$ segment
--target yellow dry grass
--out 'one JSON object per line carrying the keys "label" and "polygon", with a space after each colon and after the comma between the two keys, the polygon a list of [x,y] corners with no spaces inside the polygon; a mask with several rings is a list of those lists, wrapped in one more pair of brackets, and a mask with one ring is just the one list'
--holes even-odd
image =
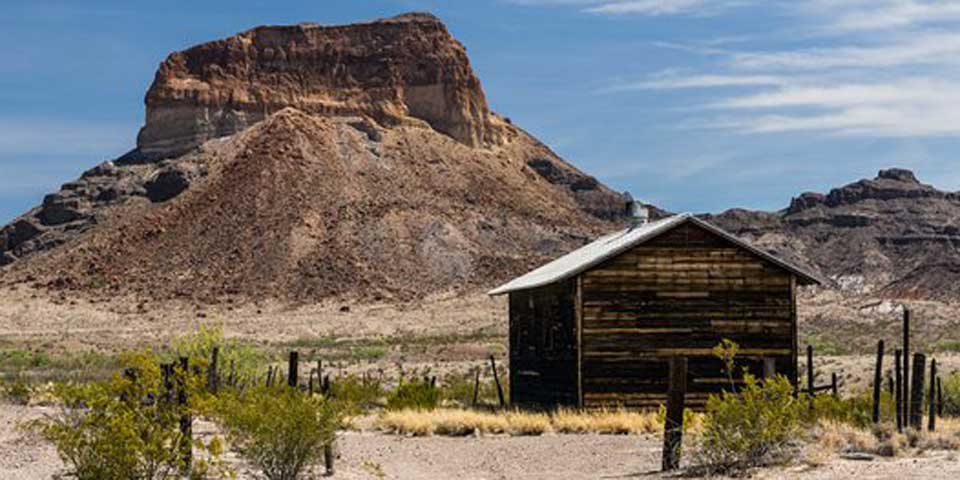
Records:
{"label": "yellow dry grass", "polygon": [[592,411],[584,411],[568,409],[560,409],[551,416],[553,427],[559,433],[571,433],[582,434],[586,433],[609,434],[634,434],[655,433],[661,431],[663,427],[663,422],[659,415],[651,412],[638,412],[621,409],[604,409]]}
{"label": "yellow dry grass", "polygon": [[[412,436],[435,435],[458,436],[482,434],[538,435],[549,432],[576,434],[649,434],[661,431],[663,422],[662,415],[652,412],[637,412],[620,409],[609,409],[584,411],[569,409],[561,409],[551,414],[519,411],[485,412],[472,410],[443,408],[434,410],[404,410],[383,412],[375,420],[374,427],[386,432]],[[695,430],[701,423],[701,415],[687,415],[688,421]]]}

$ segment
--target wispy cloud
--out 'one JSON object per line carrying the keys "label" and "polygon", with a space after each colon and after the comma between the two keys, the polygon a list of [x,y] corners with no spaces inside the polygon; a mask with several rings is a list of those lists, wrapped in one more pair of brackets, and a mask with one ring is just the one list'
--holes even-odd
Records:
{"label": "wispy cloud", "polygon": [[725,10],[750,4],[754,0],[507,0],[511,3],[535,6],[576,6],[586,13],[616,16],[625,16],[629,15],[646,16],[679,15],[683,14],[696,15],[714,15]]}
{"label": "wispy cloud", "polygon": [[815,15],[828,19],[827,28],[838,30],[861,31],[908,27],[923,24],[938,24],[960,20],[960,4],[954,0],[808,0],[794,3],[793,8],[810,15]]}

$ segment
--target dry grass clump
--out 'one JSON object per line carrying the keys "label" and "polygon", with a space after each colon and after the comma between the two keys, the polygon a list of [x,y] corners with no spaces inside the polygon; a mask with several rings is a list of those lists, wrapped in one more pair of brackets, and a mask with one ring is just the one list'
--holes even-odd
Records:
{"label": "dry grass clump", "polygon": [[823,420],[818,422],[811,432],[812,437],[816,444],[825,450],[832,452],[854,452],[875,453],[878,449],[880,442],[877,436],[869,431],[858,428],[849,424],[832,420]]}
{"label": "dry grass clump", "polygon": [[584,411],[568,409],[560,409],[551,416],[553,427],[559,433],[571,433],[582,434],[586,433],[609,434],[634,434],[655,433],[661,431],[663,423],[656,413],[650,412],[634,412],[621,409],[604,409],[592,411]]}
{"label": "dry grass clump", "polygon": [[512,435],[520,435],[524,436],[535,435],[540,435],[551,430],[551,423],[550,418],[547,414],[539,413],[531,413],[515,411],[516,412],[510,412],[505,415],[505,419],[508,426],[507,431]]}
{"label": "dry grass clump", "polygon": [[[461,436],[478,434],[540,435],[547,432],[579,434],[647,434],[661,432],[663,422],[662,416],[654,412],[633,412],[621,409],[608,409],[589,411],[561,409],[551,414],[519,411],[489,412],[462,409],[443,408],[434,410],[408,409],[382,412],[373,423],[380,430],[390,433],[415,436],[432,435]],[[689,415],[687,422],[695,428],[702,422],[697,415]]]}
{"label": "dry grass clump", "polygon": [[424,412],[416,410],[399,410],[395,411],[386,411],[381,414],[375,422],[376,427],[388,433],[416,436],[424,436],[432,434],[435,429],[435,424],[432,418]]}

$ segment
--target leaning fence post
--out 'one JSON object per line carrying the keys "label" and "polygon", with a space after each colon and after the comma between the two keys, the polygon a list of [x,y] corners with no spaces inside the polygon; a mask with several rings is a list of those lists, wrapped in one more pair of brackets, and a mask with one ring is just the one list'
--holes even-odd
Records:
{"label": "leaning fence post", "polygon": [[932,358],[930,362],[930,371],[928,397],[928,431],[932,432],[935,431],[936,421],[936,407],[935,403],[936,395],[937,364],[936,360]]}
{"label": "leaning fence post", "polygon": [[903,360],[903,378],[902,389],[904,412],[904,423],[908,423],[908,419],[912,417],[911,406],[911,395],[909,394],[911,386],[910,379],[910,328],[911,312],[904,306],[902,324],[903,343],[902,347],[903,351]]}
{"label": "leaning fence post", "polygon": [[878,341],[877,352],[877,356],[874,375],[872,420],[874,424],[879,423],[880,417],[880,401],[882,377],[882,365],[884,350],[884,342],[882,339]]}
{"label": "leaning fence post", "polygon": [[183,464],[185,471],[189,472],[191,467],[192,459],[192,419],[189,412],[187,388],[187,378],[190,373],[189,368],[189,357],[180,357],[179,361],[181,372],[177,377],[178,387],[177,403],[181,410],[181,414],[179,422],[179,428],[181,433],[180,446]]}
{"label": "leaning fence post", "polygon": [[288,386],[292,387],[296,387],[298,384],[298,371],[299,355],[297,351],[289,351],[288,370],[288,377],[287,382]]}
{"label": "leaning fence post", "polygon": [[687,357],[673,356],[669,362],[669,383],[667,399],[667,407],[664,428],[664,438],[662,458],[662,471],[670,471],[678,468],[680,461],[680,451],[682,443],[683,425],[683,415],[686,389]]}
{"label": "leaning fence post", "polygon": [[923,400],[923,395],[925,368],[925,355],[921,353],[915,353],[913,357],[913,370],[911,379],[913,383],[910,389],[910,402],[909,425],[917,431],[921,430],[922,426]]}
{"label": "leaning fence post", "polygon": [[895,349],[895,404],[897,431],[902,433],[903,429],[905,408],[904,405],[902,367],[902,353],[901,349]]}
{"label": "leaning fence post", "polygon": [[500,407],[502,408],[506,406],[504,395],[499,378],[494,357],[491,353],[490,357],[491,366],[493,373],[494,378],[496,385],[499,403]]}

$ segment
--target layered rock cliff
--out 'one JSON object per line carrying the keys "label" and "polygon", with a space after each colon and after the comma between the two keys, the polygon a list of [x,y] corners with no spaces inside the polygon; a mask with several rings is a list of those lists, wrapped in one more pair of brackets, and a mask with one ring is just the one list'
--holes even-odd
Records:
{"label": "layered rock cliff", "polygon": [[491,114],[479,81],[471,69],[464,47],[453,38],[438,18],[428,14],[410,14],[375,22],[341,26],[327,26],[305,23],[293,26],[263,26],[226,38],[171,54],[160,67],[146,97],[146,123],[138,136],[138,152],[151,159],[180,155],[210,139],[230,135],[248,127],[285,107],[293,107],[307,113],[329,116],[366,116],[383,125],[397,125],[417,119],[466,145],[477,147],[503,144],[504,138],[503,122]]}
{"label": "layered rock cliff", "polygon": [[911,298],[953,298],[960,292],[960,217],[960,194],[942,191],[919,181],[911,170],[895,169],[881,170],[875,178],[862,180],[822,193],[808,192],[795,197],[787,208],[779,212],[732,210],[710,217],[711,221],[803,263],[809,264],[837,281],[838,286],[848,291]]}
{"label": "layered rock cliff", "polygon": [[310,24],[259,28],[170,55],[161,65],[146,97],[147,115],[135,150],[91,169],[0,230],[0,283],[28,282],[57,288],[128,294],[153,298],[190,297],[202,302],[227,297],[314,300],[330,297],[411,298],[442,292],[485,288],[574,248],[613,226],[624,210],[624,197],[567,163],[535,138],[491,112],[462,47],[434,16],[413,14],[363,24],[329,27]]}

